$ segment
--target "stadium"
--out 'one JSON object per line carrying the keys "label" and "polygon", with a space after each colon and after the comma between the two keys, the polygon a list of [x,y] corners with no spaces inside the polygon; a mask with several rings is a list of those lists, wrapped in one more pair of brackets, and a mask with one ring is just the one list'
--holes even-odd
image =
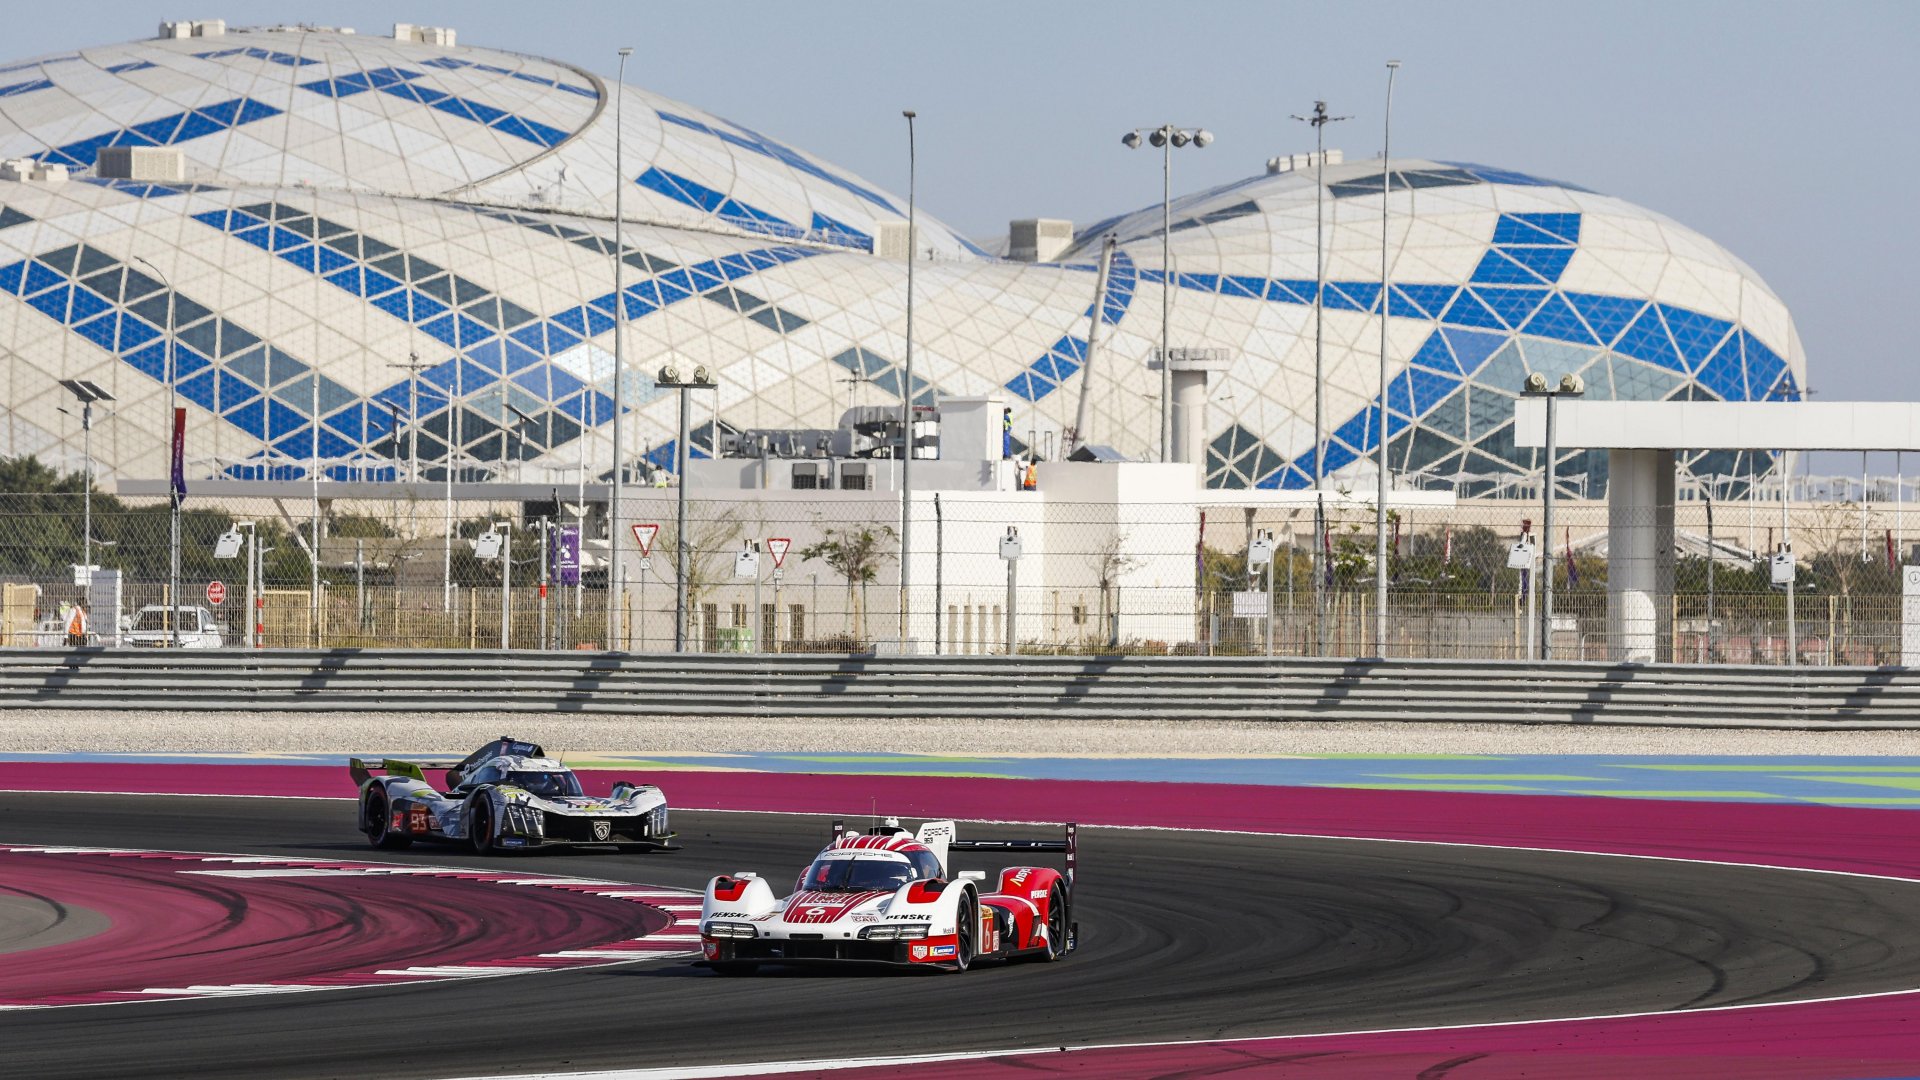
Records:
{"label": "stadium", "polygon": [[[1098,365],[1080,438],[1141,461],[1158,455],[1162,289],[1173,287],[1167,338],[1174,347],[1226,350],[1204,407],[1205,483],[1214,488],[1307,488],[1319,467],[1348,483],[1373,473],[1381,311],[1393,375],[1386,396],[1390,468],[1414,482],[1484,482],[1537,469],[1533,450],[1513,447],[1513,400],[1527,372],[1580,373],[1592,398],[1750,400],[1798,397],[1805,363],[1789,312],[1753,271],[1706,237],[1619,199],[1507,169],[1418,159],[1391,162],[1389,296],[1381,298],[1381,163],[1326,163],[1324,273],[1315,267],[1316,172],[1280,158],[1249,179],[1173,199],[1170,269],[1162,263],[1161,205],[1103,220],[1037,249],[965,237],[923,212],[909,250],[905,199],[750,127],[562,63],[462,44],[450,30],[399,25],[389,37],[305,26],[247,29],[168,23],[159,38],[7,63],[0,76],[0,345],[8,354],[0,451],[78,469],[87,450],[62,380],[89,380],[114,398],[89,447],[102,478],[164,477],[169,325],[177,397],[189,411],[185,454],[188,479],[402,479],[573,481],[610,472],[615,320],[624,326],[624,444],[632,461],[671,465],[677,404],[651,377],[666,362],[709,367],[721,386],[692,440],[696,457],[743,431],[832,431],[853,408],[996,395],[1012,408],[1012,428],[1039,450],[1076,421],[1089,334],[1098,334]],[[1314,446],[1314,311],[1321,279],[1327,442]],[[913,388],[903,388],[909,254],[916,260]],[[623,184],[625,293],[614,293],[614,203]],[[1119,241],[1097,317],[1095,263],[1108,233]],[[1605,456],[1573,451],[1563,472],[1601,474]],[[1746,472],[1732,456],[1702,469]]]}

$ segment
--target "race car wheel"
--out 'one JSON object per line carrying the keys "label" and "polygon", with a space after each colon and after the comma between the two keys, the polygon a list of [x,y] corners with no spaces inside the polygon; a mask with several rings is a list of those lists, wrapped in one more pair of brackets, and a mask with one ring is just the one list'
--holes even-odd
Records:
{"label": "race car wheel", "polygon": [[491,801],[484,792],[478,794],[470,800],[468,815],[468,835],[475,853],[485,856],[495,851]]}
{"label": "race car wheel", "polygon": [[1047,962],[1056,962],[1064,959],[1069,949],[1071,931],[1067,896],[1064,889],[1057,883],[1052,886],[1048,900],[1048,913],[1046,924],[1048,938],[1044,958]]}
{"label": "race car wheel", "polygon": [[953,970],[957,973],[967,971],[975,955],[975,943],[979,920],[978,908],[972,903],[963,900],[960,912],[961,916],[957,928],[957,938]]}
{"label": "race car wheel", "polygon": [[397,850],[409,847],[412,842],[411,837],[391,830],[390,801],[384,789],[375,784],[369,791],[363,805],[362,831],[367,835],[370,843],[374,848],[384,850]]}

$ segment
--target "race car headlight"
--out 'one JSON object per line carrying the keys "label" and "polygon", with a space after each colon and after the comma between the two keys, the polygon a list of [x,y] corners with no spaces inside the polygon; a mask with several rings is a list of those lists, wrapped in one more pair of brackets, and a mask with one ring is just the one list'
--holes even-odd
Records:
{"label": "race car headlight", "polygon": [[527,836],[540,837],[544,832],[544,813],[535,807],[511,803],[506,807],[505,822],[507,831]]}
{"label": "race car headlight", "polygon": [[863,929],[860,936],[867,940],[898,940],[921,939],[927,937],[928,927],[923,924],[894,926],[886,925],[870,927]]}
{"label": "race car headlight", "polygon": [[703,935],[711,938],[740,939],[749,939],[757,937],[757,929],[750,924],[736,922],[710,921],[702,930]]}

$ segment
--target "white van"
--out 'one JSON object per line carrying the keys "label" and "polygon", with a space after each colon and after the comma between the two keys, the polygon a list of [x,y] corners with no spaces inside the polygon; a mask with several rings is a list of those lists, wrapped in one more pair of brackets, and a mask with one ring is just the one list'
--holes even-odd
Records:
{"label": "white van", "polygon": [[206,607],[169,607],[161,605],[150,605],[140,609],[133,618],[131,627],[120,636],[122,644],[132,647],[172,647],[174,643],[173,619],[178,619],[178,647],[201,649],[224,647],[223,627]]}

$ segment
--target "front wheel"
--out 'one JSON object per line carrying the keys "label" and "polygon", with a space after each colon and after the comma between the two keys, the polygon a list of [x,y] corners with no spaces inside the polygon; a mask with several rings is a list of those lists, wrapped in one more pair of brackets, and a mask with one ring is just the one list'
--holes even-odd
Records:
{"label": "front wheel", "polygon": [[491,800],[483,793],[477,795],[470,801],[468,816],[468,836],[474,852],[480,855],[489,855],[495,851]]}
{"label": "front wheel", "polygon": [[953,969],[955,973],[965,972],[975,957],[975,943],[979,920],[979,912],[976,905],[963,902],[961,909],[961,918],[958,925],[955,955]]}
{"label": "front wheel", "polygon": [[412,838],[391,829],[390,801],[384,789],[376,785],[369,790],[363,805],[362,830],[367,836],[371,845],[379,850],[398,850],[410,847]]}

